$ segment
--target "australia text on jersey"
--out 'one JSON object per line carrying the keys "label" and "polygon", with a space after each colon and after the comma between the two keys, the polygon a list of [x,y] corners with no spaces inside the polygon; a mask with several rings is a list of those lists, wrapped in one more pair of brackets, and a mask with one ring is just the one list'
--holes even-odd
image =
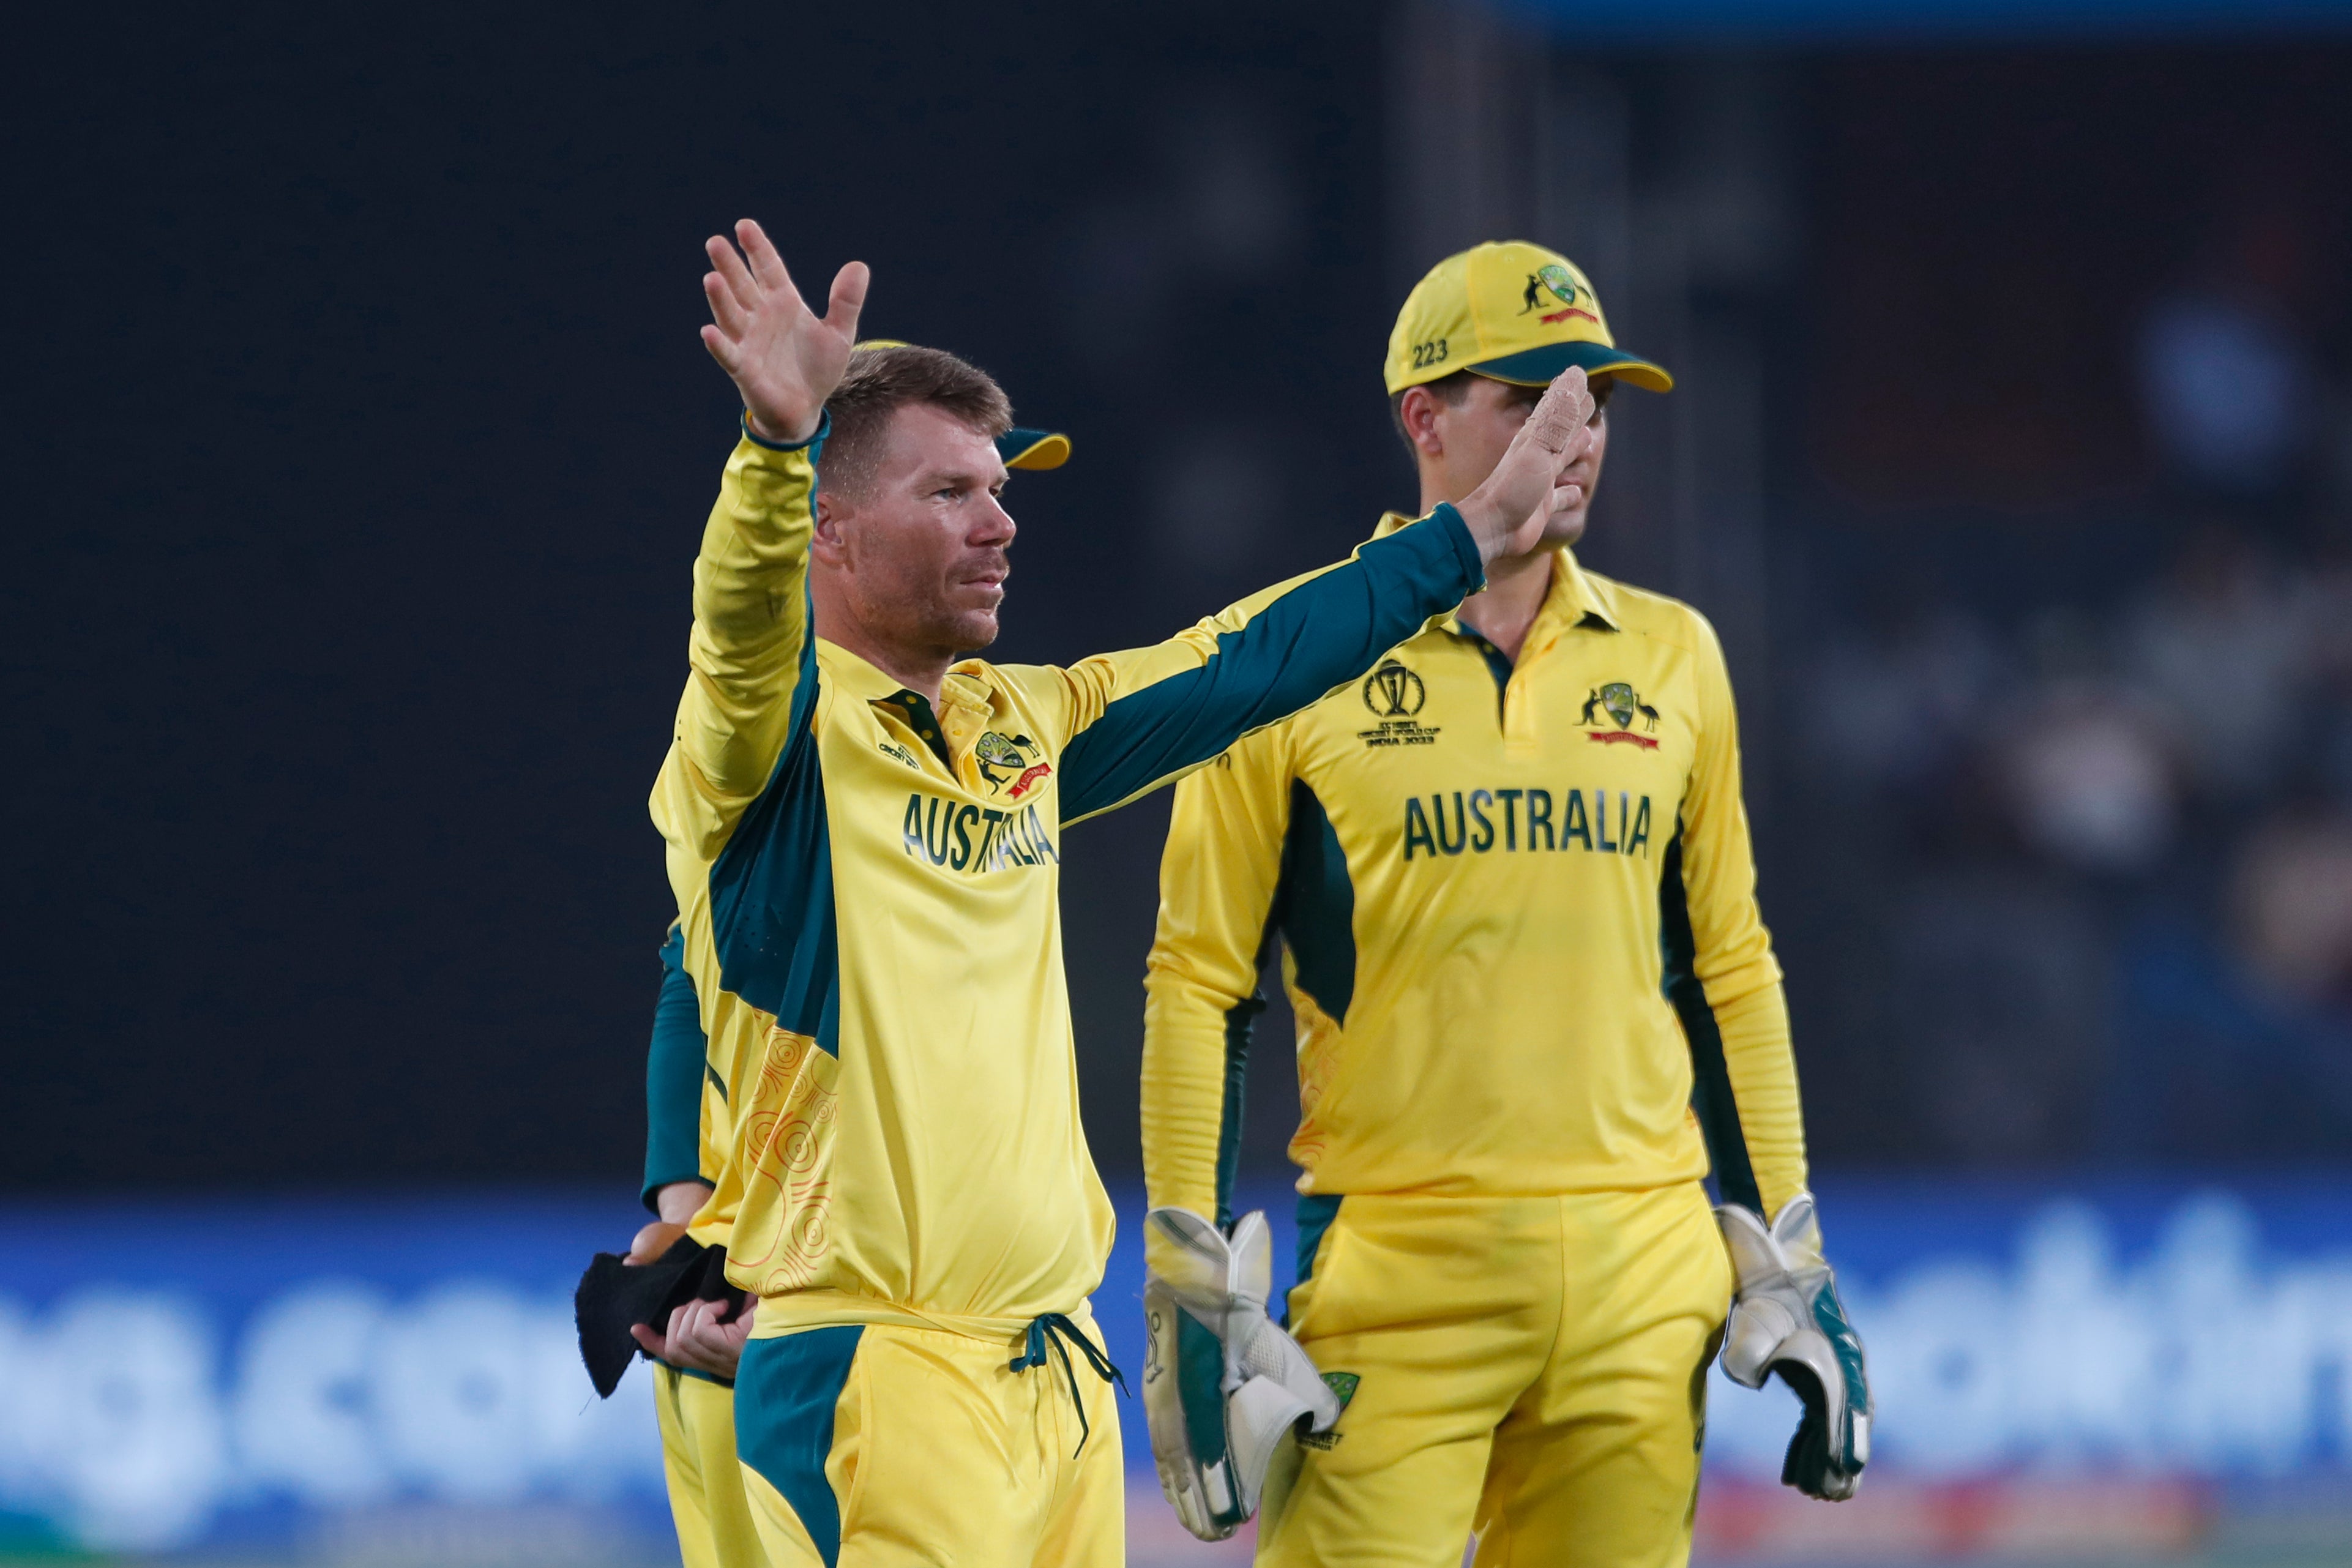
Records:
{"label": "australia text on jersey", "polygon": [[1033,804],[1015,810],[992,809],[915,791],[910,793],[901,826],[905,853],[952,869],[982,872],[1011,866],[1030,866],[1058,861],[1058,855]]}
{"label": "australia text on jersey", "polygon": [[1450,799],[1444,794],[1431,794],[1425,810],[1419,796],[1407,796],[1403,804],[1402,858],[1409,862],[1419,853],[1432,857],[1505,850],[1567,850],[1572,844],[1591,852],[1647,855],[1652,827],[1652,803],[1648,795],[1630,798],[1628,792],[1617,792],[1612,810],[1609,790],[1592,789],[1589,811],[1584,790],[1563,790],[1557,803],[1549,789],[1515,787],[1451,792]]}

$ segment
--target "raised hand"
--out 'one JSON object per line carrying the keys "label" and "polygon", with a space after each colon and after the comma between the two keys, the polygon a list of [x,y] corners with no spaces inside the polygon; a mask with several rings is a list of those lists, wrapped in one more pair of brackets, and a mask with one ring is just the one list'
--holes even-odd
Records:
{"label": "raised hand", "polygon": [[1593,404],[1582,369],[1571,367],[1554,379],[1489,477],[1456,507],[1487,562],[1534,548],[1552,513],[1580,505],[1583,500],[1581,486],[1562,482],[1562,474],[1591,446]]}
{"label": "raised hand", "polygon": [[734,226],[741,254],[725,237],[713,236],[705,243],[715,269],[702,279],[714,322],[700,329],[705,346],[739,387],[752,431],[765,439],[790,444],[807,440],[818,427],[825,401],[845,370],[868,283],[869,270],[862,261],[845,264],[833,281],[826,314],[820,319],[808,310],[775,247],[758,223],[747,218]]}

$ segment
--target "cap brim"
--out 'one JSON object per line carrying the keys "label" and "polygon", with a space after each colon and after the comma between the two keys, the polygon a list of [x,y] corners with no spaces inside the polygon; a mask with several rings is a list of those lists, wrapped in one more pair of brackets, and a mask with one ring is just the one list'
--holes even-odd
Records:
{"label": "cap brim", "polygon": [[1568,342],[1543,346],[1465,367],[1471,374],[1523,385],[1546,385],[1570,366],[1583,368],[1589,376],[1605,374],[1613,378],[1658,394],[1673,390],[1673,377],[1661,366],[1602,344],[1587,342]]}
{"label": "cap brim", "polygon": [[1067,461],[1071,454],[1071,442],[1066,435],[1043,430],[1014,427],[996,437],[995,444],[1007,468],[1034,471],[1057,468]]}

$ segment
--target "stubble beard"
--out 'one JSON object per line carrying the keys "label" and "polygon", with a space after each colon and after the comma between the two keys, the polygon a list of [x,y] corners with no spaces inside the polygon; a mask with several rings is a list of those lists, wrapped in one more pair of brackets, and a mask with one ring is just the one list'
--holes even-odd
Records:
{"label": "stubble beard", "polygon": [[957,658],[982,652],[996,641],[1000,634],[1000,613],[995,610],[943,610],[935,626],[937,646],[951,648]]}

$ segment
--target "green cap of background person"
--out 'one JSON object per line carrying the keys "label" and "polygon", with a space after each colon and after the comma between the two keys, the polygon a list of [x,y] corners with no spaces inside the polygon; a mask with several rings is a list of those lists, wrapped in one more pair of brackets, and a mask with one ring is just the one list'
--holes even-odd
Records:
{"label": "green cap of background person", "polygon": [[1664,368],[1616,348],[1591,284],[1573,263],[1554,251],[1524,241],[1486,242],[1442,260],[1415,286],[1402,307],[1391,335],[1384,374],[1390,395],[1463,371],[1517,384],[1544,385],[1571,365],[1655,392],[1671,391],[1673,380]]}
{"label": "green cap of background person", "polygon": [[[1065,465],[1071,454],[1072,445],[1067,435],[1041,429],[1013,426],[995,437],[994,443],[1007,468],[1034,471],[1054,469]],[[911,346],[901,340],[870,339],[855,343],[853,352]]]}

